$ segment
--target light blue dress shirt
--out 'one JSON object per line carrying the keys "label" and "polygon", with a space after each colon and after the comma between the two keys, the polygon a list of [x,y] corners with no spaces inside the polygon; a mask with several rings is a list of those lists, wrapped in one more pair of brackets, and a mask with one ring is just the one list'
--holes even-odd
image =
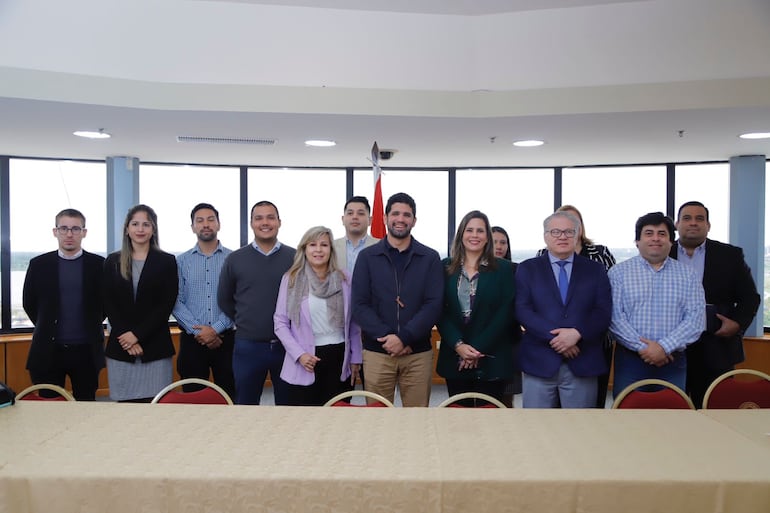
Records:
{"label": "light blue dress shirt", "polygon": [[[560,266],[557,264],[562,260],[548,252],[549,260],[551,264],[557,286],[558,286],[559,282]],[[574,253],[573,253],[565,260],[569,263],[565,267],[568,279],[571,279],[571,275],[574,259]]]}
{"label": "light blue dress shirt", "polygon": [[358,244],[354,245],[347,237],[345,238],[346,244],[346,252],[347,270],[349,275],[352,276],[356,261],[359,254],[366,246],[367,238],[369,236],[364,236],[359,240]]}
{"label": "light blue dress shirt", "polygon": [[702,244],[695,248],[692,256],[689,256],[686,251],[680,243],[677,246],[678,255],[677,260],[692,267],[702,282],[705,266],[706,243],[705,239]]}
{"label": "light blue dress shirt", "polygon": [[276,241],[276,242],[272,249],[266,253],[257,245],[256,241],[252,241],[251,245],[256,251],[265,256],[269,256],[275,253],[281,248],[282,244],[278,241]]}
{"label": "light blue dress shirt", "polygon": [[195,325],[209,325],[219,333],[233,327],[233,321],[220,310],[217,301],[217,291],[221,269],[226,258],[232,251],[223,247],[220,242],[212,255],[205,255],[200,249],[198,245],[177,257],[177,264],[179,280],[179,290],[173,314],[181,328],[189,334],[198,335],[200,331],[191,327]]}
{"label": "light blue dress shirt", "polygon": [[642,256],[638,255],[611,268],[608,273],[612,289],[613,309],[610,330],[620,344],[632,351],[637,352],[646,348],[640,337],[658,342],[668,354],[685,349],[688,344],[697,341],[705,327],[705,296],[701,281],[691,267],[670,258],[666,259],[660,269],[655,269]]}

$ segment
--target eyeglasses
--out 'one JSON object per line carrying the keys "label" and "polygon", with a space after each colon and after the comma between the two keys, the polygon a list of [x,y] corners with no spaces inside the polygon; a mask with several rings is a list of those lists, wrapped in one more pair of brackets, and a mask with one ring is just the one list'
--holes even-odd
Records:
{"label": "eyeglasses", "polygon": [[545,231],[555,238],[559,238],[563,235],[569,238],[574,238],[577,233],[575,229],[568,229],[564,230],[556,229],[552,229],[548,231]]}
{"label": "eyeglasses", "polygon": [[66,235],[68,231],[69,232],[70,232],[74,235],[79,235],[83,230],[83,228],[79,226],[68,227],[66,226],[60,226],[56,227],[56,229],[59,235]]}

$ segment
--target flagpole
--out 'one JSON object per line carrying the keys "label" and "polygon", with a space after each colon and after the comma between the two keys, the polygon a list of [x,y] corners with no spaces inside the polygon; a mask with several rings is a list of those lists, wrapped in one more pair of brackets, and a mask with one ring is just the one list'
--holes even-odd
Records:
{"label": "flagpole", "polygon": [[381,169],[379,165],[379,149],[375,140],[371,152],[371,159],[373,166],[374,190],[374,198],[371,216],[372,214],[371,232],[372,236],[381,239],[386,237],[386,229],[384,221],[384,213],[381,184]]}

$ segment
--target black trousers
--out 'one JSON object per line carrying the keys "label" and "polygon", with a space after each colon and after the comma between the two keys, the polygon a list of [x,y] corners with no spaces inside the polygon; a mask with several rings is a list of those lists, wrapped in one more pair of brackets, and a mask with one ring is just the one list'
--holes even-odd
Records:
{"label": "black trousers", "polygon": [[330,399],[340,393],[352,390],[349,377],[346,381],[340,381],[340,377],[344,360],[345,343],[321,346],[316,347],[315,355],[321,360],[315,365],[315,380],[313,384],[305,386],[289,384],[288,400],[290,406],[321,406]]}
{"label": "black trousers", "polygon": [[[53,384],[64,388],[67,375],[69,376],[74,396],[77,401],[94,401],[98,383],[99,369],[95,365],[90,344],[77,344],[67,345],[55,343],[53,364],[49,369],[43,370],[37,369],[28,371],[33,384]],[[55,397],[59,395],[54,392],[41,390],[39,394],[43,397]]]}
{"label": "black trousers", "polygon": [[734,369],[734,365],[725,365],[720,368],[714,368],[714,366],[708,364],[701,345],[696,343],[687,347],[687,363],[686,390],[696,408],[701,408],[706,391],[710,385],[716,378],[725,373]]}
{"label": "black trousers", "polygon": [[[609,378],[609,371],[605,374],[599,375],[598,378],[597,401],[595,405],[596,408],[604,409],[606,406]],[[613,346],[612,342],[608,343],[605,342],[603,349],[603,355],[609,368],[612,362],[613,350]]]}
{"label": "black trousers", "polygon": [[[196,341],[193,335],[182,333],[180,337],[180,348],[177,360],[177,370],[181,378],[199,378],[209,380],[209,375],[213,376],[213,381],[225,390],[231,398],[235,399],[235,384],[232,365],[234,341],[234,330],[228,330],[219,335],[223,341],[222,345],[215,349],[210,349]],[[185,385],[182,389],[186,392],[196,391],[203,387],[199,385]]]}
{"label": "black trousers", "polygon": [[[454,379],[448,378],[446,381],[448,396],[451,397],[460,393],[471,392],[483,393],[503,402],[506,385],[507,382],[503,380],[490,380]],[[470,407],[476,406],[474,399],[465,399],[457,403],[463,406]]]}

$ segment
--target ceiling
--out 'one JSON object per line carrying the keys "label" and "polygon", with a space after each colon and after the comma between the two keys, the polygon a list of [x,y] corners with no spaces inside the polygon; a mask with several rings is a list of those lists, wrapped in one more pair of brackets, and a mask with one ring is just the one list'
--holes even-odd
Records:
{"label": "ceiling", "polygon": [[[770,140],[746,141],[736,137],[742,132],[770,130],[770,4],[765,0],[646,0],[630,1],[594,0],[404,0],[183,0],[116,2],[93,0],[13,0],[0,3],[0,155],[96,160],[118,155],[139,157],[140,161],[301,167],[367,166],[371,143],[398,151],[383,165],[397,167],[558,166],[724,160],[736,155],[770,154]],[[273,145],[180,143],[177,136],[275,140]],[[74,130],[101,128],[114,135],[110,140],[82,140],[71,135]],[[306,148],[304,139],[335,139],[336,148]],[[533,138],[547,141],[539,148],[514,148],[512,141]]]}

